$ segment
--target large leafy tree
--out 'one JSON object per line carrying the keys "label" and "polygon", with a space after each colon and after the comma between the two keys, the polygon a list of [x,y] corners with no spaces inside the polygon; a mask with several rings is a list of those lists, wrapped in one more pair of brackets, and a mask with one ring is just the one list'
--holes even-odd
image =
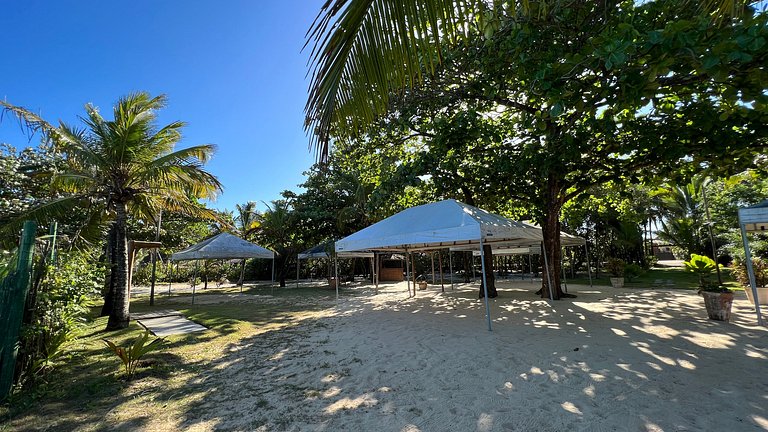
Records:
{"label": "large leafy tree", "polygon": [[108,218],[112,220],[109,238],[109,254],[111,265],[112,306],[107,329],[125,328],[129,323],[129,309],[127,222],[130,213],[147,215],[148,219],[159,213],[160,209],[194,215],[212,216],[209,210],[197,205],[196,198],[213,198],[221,189],[221,185],[215,177],[203,169],[203,164],[213,155],[214,145],[200,145],[178,150],[173,149],[181,139],[182,122],[174,122],[161,127],[157,123],[157,111],[166,105],[166,96],[153,97],[141,91],[121,98],[114,107],[112,120],[105,119],[96,107],[89,104],[85,106],[86,116],[81,118],[84,127],[74,127],[61,122],[55,127],[28,110],[2,102],[3,108],[17,115],[35,130],[43,132],[64,156],[63,167],[53,175],[52,186],[65,196],[35,208],[27,215],[41,219],[80,208],[84,205],[101,210],[92,212],[95,222]]}
{"label": "large leafy tree", "polygon": [[[483,139],[474,139],[476,166],[497,172],[485,182],[487,190],[499,191],[493,182],[507,183],[506,197],[527,201],[543,228],[549,261],[554,264],[555,296],[559,297],[559,216],[564,204],[596,185],[611,181],[636,181],[640,169],[646,175],[665,174],[689,162],[732,168],[747,165],[766,143],[766,26],[766,16],[747,6],[738,18],[716,20],[704,10],[676,1],[637,2],[627,1],[605,2],[479,2],[473,14],[436,13],[429,8],[442,2],[431,2],[398,8],[386,2],[338,1],[314,29],[327,31],[330,37],[317,39],[315,78],[307,108],[309,125],[315,128],[320,147],[332,137],[360,137],[364,126],[386,113],[407,114],[398,98],[407,105],[417,102],[414,125],[429,124],[429,152],[438,140],[443,113],[471,119],[473,111],[495,126]],[[426,109],[419,99],[438,100],[448,111]],[[376,33],[389,22],[395,30],[390,36]],[[453,139],[454,150],[460,154],[463,142]],[[337,27],[321,27],[338,16]],[[453,36],[462,36],[462,43],[451,44]],[[404,49],[402,41],[415,42]]]}

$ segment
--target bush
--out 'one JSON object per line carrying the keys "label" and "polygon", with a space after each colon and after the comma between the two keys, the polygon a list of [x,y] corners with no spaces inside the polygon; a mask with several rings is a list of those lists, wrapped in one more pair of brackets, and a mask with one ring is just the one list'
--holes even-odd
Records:
{"label": "bush", "polygon": [[624,270],[624,274],[626,278],[630,281],[635,278],[641,276],[644,272],[642,267],[634,263],[630,263],[625,266]]}
{"label": "bush", "polygon": [[655,256],[651,255],[648,255],[644,257],[642,267],[644,270],[648,270],[652,268],[657,264],[658,260],[659,259]]}
{"label": "bush", "polygon": [[723,292],[729,292],[728,288],[723,288],[711,281],[711,275],[717,268],[718,264],[712,259],[704,255],[692,254],[689,261],[683,262],[687,271],[697,274],[699,278],[699,288],[704,291]]}
{"label": "bush", "polygon": [[[761,287],[768,286],[768,262],[758,257],[752,259],[752,263],[756,284],[756,286]],[[746,287],[750,285],[746,264],[746,261],[742,260],[736,260],[732,269],[732,273],[733,275],[741,285]]]}
{"label": "bush", "polygon": [[622,277],[624,274],[626,264],[624,260],[617,258],[611,258],[606,262],[605,269],[614,277]]}
{"label": "bush", "polygon": [[26,318],[21,333],[21,345],[19,361],[21,369],[21,381],[30,381],[52,369],[63,357],[63,345],[75,337],[76,331],[85,320],[99,293],[104,277],[104,271],[91,253],[83,252],[60,253],[58,266],[43,262],[37,269],[44,277],[31,293],[32,311]]}

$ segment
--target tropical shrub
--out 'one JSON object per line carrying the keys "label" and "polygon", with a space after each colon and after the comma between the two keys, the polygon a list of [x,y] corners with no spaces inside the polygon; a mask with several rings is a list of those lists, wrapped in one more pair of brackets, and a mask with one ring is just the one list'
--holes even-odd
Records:
{"label": "tropical shrub", "polygon": [[74,338],[79,327],[86,321],[90,308],[98,297],[104,277],[104,269],[98,265],[92,253],[85,251],[75,251],[59,254],[57,265],[43,260],[36,268],[36,272],[42,278],[38,285],[34,283],[28,304],[32,304],[31,311],[26,314],[21,334],[20,355],[21,375],[22,381],[32,381],[49,371],[60,361],[64,359],[63,345]]}
{"label": "tropical shrub", "polygon": [[[764,287],[768,286],[768,261],[764,260],[761,258],[753,258],[752,263],[756,284],[759,287]],[[741,285],[746,287],[750,285],[749,278],[746,265],[746,261],[742,260],[736,260],[732,269],[732,273],[733,275]]]}
{"label": "tropical shrub", "polygon": [[711,275],[717,268],[717,263],[712,259],[704,255],[692,254],[690,260],[683,262],[687,271],[697,274],[699,281],[699,287],[701,291],[724,292],[728,292],[731,291],[711,281]]}
{"label": "tropical shrub", "polygon": [[624,266],[624,277],[631,281],[633,279],[643,274],[645,272],[641,266],[634,263],[631,263]]}
{"label": "tropical shrub", "polygon": [[614,277],[623,277],[625,269],[626,264],[624,260],[617,258],[611,258],[606,261],[605,269]]}
{"label": "tropical shrub", "polygon": [[105,344],[115,355],[119,357],[123,364],[127,378],[131,380],[137,368],[142,357],[148,353],[159,349],[164,340],[161,338],[156,338],[148,343],[150,334],[150,331],[146,331],[138,337],[130,344],[125,347],[118,346],[114,343],[106,339],[102,340]]}

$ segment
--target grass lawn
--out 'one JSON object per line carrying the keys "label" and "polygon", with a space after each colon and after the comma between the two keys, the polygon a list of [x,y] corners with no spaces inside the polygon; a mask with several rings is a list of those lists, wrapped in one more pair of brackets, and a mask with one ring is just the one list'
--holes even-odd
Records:
{"label": "grass lawn", "polygon": [[[625,287],[632,288],[668,288],[698,290],[698,278],[695,274],[688,272],[681,268],[653,268],[640,276],[629,281],[625,279]],[[730,274],[730,270],[725,269],[721,272],[724,285],[733,290],[739,290],[743,289]],[[609,286],[611,285],[608,274],[601,273],[599,278],[593,278],[593,284]],[[565,282],[576,284],[589,284],[589,278],[581,276],[575,279],[567,278]]]}
{"label": "grass lawn", "polygon": [[[335,291],[317,288],[274,288],[274,296],[259,296],[272,292],[268,287],[252,287],[244,291],[252,296],[237,296],[239,289],[210,289],[197,295],[195,305],[191,305],[191,295],[157,297],[155,309],[177,309],[185,316],[213,331],[167,337],[163,348],[147,355],[132,381],[125,380],[120,360],[101,342],[106,338],[121,346],[143,333],[143,328],[134,321],[124,330],[105,333],[106,317],[94,318],[81,329],[78,338],[67,345],[67,354],[61,364],[32,389],[16,394],[0,407],[0,430],[133,430],[141,428],[176,429],[175,424],[162,421],[202,401],[204,394],[204,375],[210,371],[213,360],[222,356],[235,342],[261,335],[259,343],[282,343],[291,336],[291,329],[302,322],[333,314]],[[151,311],[147,296],[132,300],[131,312]]]}

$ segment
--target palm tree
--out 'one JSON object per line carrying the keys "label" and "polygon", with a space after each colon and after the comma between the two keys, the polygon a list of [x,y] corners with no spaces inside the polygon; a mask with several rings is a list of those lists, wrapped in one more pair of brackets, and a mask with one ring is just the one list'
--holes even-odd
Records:
{"label": "palm tree", "polygon": [[660,214],[661,230],[656,234],[659,238],[682,250],[687,258],[693,253],[700,254],[707,254],[704,218],[704,210],[701,192],[704,186],[705,176],[695,176],[689,184],[674,186],[661,187],[655,194],[656,205]]}
{"label": "palm tree", "polygon": [[52,185],[65,196],[32,210],[26,217],[42,218],[62,213],[82,206],[84,202],[104,210],[112,221],[108,255],[112,257],[111,266],[112,303],[107,329],[127,328],[129,318],[128,255],[126,222],[130,213],[153,217],[162,209],[173,212],[210,217],[214,216],[210,210],[197,206],[196,198],[214,198],[222,187],[216,177],[201,168],[214,152],[214,145],[200,145],[174,151],[174,147],[181,139],[182,122],[174,122],[162,127],[157,126],[157,111],[166,105],[166,96],[151,97],[146,91],[122,97],[113,108],[113,120],[104,119],[97,108],[90,104],[85,105],[86,116],[81,118],[85,128],[76,128],[60,122],[58,126],[53,126],[28,110],[2,102],[3,109],[14,114],[34,131],[43,132],[65,156],[64,168],[53,176]]}
{"label": "palm tree", "polygon": [[250,201],[245,204],[236,204],[236,213],[234,216],[236,234],[244,240],[249,240],[258,229],[260,225],[259,217],[260,215],[256,208],[256,202]]}
{"label": "palm tree", "polygon": [[267,210],[260,215],[259,236],[264,245],[277,252],[276,262],[277,276],[280,283],[280,287],[285,287],[285,281],[288,269],[289,258],[296,256],[296,246],[294,243],[294,213],[292,212],[290,200],[274,200],[271,204],[265,203]]}
{"label": "palm tree", "polygon": [[[236,213],[234,216],[234,226],[236,235],[245,240],[249,240],[257,231],[261,224],[259,219],[260,215],[256,208],[257,203],[250,201],[243,205],[236,203]],[[244,278],[245,258],[241,262],[241,268],[239,280],[237,284],[238,286],[242,286],[244,282]]]}

